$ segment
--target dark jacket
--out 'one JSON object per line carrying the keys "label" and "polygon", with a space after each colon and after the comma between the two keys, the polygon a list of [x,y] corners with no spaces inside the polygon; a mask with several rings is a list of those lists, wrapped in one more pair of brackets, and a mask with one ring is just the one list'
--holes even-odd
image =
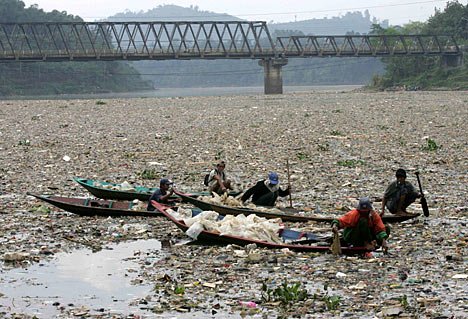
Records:
{"label": "dark jacket", "polygon": [[[244,194],[241,199],[243,202],[247,201],[251,196],[252,198],[252,202],[254,203],[261,197],[271,192],[269,188],[265,185],[265,180],[260,180],[252,187],[247,190]],[[274,192],[277,198],[277,196],[279,196],[284,197],[288,195],[289,195],[289,190],[283,190],[279,187],[278,190]]]}
{"label": "dark jacket", "polygon": [[387,188],[384,194],[384,198],[389,199],[399,195],[416,195],[418,194],[416,190],[413,185],[409,182],[407,181],[406,180],[404,184],[400,184],[396,181],[393,181]]}

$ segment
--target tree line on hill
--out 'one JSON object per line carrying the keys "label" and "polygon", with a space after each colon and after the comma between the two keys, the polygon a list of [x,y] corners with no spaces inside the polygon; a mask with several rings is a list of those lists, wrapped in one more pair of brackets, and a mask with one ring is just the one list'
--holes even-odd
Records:
{"label": "tree line on hill", "polygon": [[[0,63],[0,96],[21,95],[27,96],[72,93],[94,93],[134,91],[151,88],[151,83],[144,80],[139,76],[137,71],[127,63],[110,61],[100,62],[10,62]],[[36,5],[26,8],[23,1],[15,0],[0,0],[0,22],[6,23],[45,22],[82,22],[83,20],[79,17],[55,10],[51,12],[45,12]],[[123,74],[117,77],[112,74]]]}

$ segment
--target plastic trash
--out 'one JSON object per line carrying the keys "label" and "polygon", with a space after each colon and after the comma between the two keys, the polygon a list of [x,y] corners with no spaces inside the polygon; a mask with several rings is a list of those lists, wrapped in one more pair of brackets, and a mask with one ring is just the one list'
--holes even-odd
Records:
{"label": "plastic trash", "polygon": [[256,308],[257,306],[257,304],[253,301],[241,301],[238,303],[243,306],[249,308]]}
{"label": "plastic trash", "polygon": [[192,238],[196,240],[197,239],[199,234],[203,231],[204,227],[203,226],[200,222],[195,222],[195,223],[190,226],[190,227],[186,232],[187,235]]}
{"label": "plastic trash", "polygon": [[314,212],[316,214],[321,214],[322,212],[321,208],[319,204],[316,204],[316,206]]}

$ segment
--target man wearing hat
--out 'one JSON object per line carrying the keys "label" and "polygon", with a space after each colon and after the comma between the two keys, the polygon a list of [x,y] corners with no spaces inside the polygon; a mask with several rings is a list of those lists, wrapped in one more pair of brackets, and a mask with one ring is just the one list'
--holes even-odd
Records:
{"label": "man wearing hat", "polygon": [[156,209],[151,205],[151,201],[154,200],[160,203],[168,205],[173,205],[174,203],[175,202],[169,200],[169,198],[173,193],[174,192],[172,188],[173,182],[166,178],[162,178],[160,181],[160,186],[154,192],[151,196],[148,202],[147,210],[149,211],[153,211]]}
{"label": "man wearing hat", "polygon": [[367,196],[360,199],[357,207],[338,219],[333,220],[332,225],[332,229],[334,233],[338,233],[338,229],[344,229],[343,234],[343,239],[350,245],[358,247],[365,247],[370,250],[374,250],[378,243],[385,251],[388,249],[386,240],[389,235],[389,230],[386,229],[379,214],[374,211],[370,200]]}
{"label": "man wearing hat", "polygon": [[267,179],[262,180],[258,181],[255,185],[246,191],[241,198],[242,202],[247,201],[252,196],[252,201],[255,205],[264,206],[274,206],[278,196],[284,197],[290,194],[290,189],[289,185],[286,190],[282,190],[279,186],[279,179],[278,174],[274,172],[270,172]]}
{"label": "man wearing hat", "polygon": [[400,168],[396,172],[396,181],[393,181],[387,188],[384,194],[382,202],[382,208],[380,216],[383,216],[385,212],[385,206],[393,214],[406,214],[406,208],[418,198],[421,197],[412,184],[405,179],[407,175],[405,170]]}

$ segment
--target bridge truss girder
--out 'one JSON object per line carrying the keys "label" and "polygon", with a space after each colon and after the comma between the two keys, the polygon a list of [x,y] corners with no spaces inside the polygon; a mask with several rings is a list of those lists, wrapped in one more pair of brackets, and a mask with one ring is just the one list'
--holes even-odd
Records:
{"label": "bridge truss girder", "polygon": [[273,41],[265,22],[229,21],[180,21],[176,22],[64,22],[42,23],[0,23],[0,62],[41,61],[51,62],[55,61],[142,60],[213,59],[260,59],[264,68],[265,94],[282,94],[282,67],[287,64],[288,58],[325,57],[382,57],[405,56],[441,56],[445,58],[456,58],[455,62],[447,61],[446,65],[459,64],[463,55],[453,36],[420,35],[357,35],[335,36],[301,36],[279,37]]}
{"label": "bridge truss girder", "polygon": [[402,56],[461,55],[461,50],[452,36],[421,35],[357,35],[335,36],[301,36],[279,37],[273,40],[265,22],[223,21],[189,21],[185,22],[69,22],[39,23],[0,23],[0,61],[59,61],[82,60],[86,61],[99,60],[162,60],[185,59],[237,59],[246,58],[257,59],[335,56],[335,57]]}
{"label": "bridge truss girder", "polygon": [[8,23],[0,24],[0,60],[7,61],[25,61],[108,60],[145,60],[198,59],[260,58],[274,56],[275,52],[274,44],[265,22],[223,21],[209,21],[197,22],[121,22],[25,23]]}
{"label": "bridge truss girder", "polygon": [[452,55],[460,55],[460,50],[453,36],[419,35],[362,35],[328,36],[300,36],[280,37],[276,38],[276,49],[281,52],[283,56],[288,57],[355,57],[404,56],[429,56]]}

